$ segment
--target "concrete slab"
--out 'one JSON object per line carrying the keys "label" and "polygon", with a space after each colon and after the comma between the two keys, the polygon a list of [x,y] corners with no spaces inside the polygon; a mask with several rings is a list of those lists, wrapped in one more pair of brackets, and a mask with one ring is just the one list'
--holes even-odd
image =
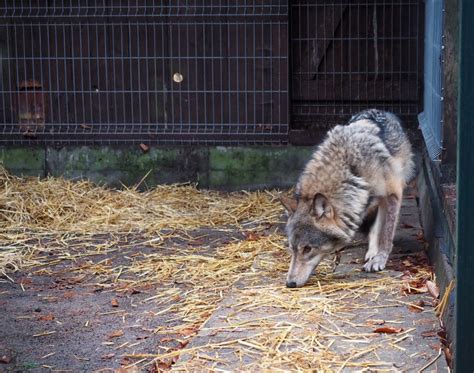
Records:
{"label": "concrete slab", "polygon": [[427,291],[425,283],[432,275],[427,263],[415,199],[407,198],[404,203],[394,251],[386,270],[380,273],[368,274],[361,271],[363,257],[366,249],[363,245],[346,250],[338,267],[333,272],[330,260],[323,263],[307,285],[300,289],[288,289],[284,287],[285,272],[288,266],[288,258],[281,249],[259,255],[251,270],[243,274],[195,338],[190,342],[173,369],[179,371],[223,370],[228,371],[284,371],[307,370],[352,372],[357,371],[448,371],[438,335],[440,328],[435,312],[433,298]]}

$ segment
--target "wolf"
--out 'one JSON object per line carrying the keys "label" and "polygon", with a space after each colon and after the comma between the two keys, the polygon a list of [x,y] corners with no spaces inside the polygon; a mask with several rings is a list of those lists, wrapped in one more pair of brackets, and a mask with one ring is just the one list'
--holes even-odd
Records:
{"label": "wolf", "polygon": [[357,233],[364,227],[368,228],[368,247],[363,268],[367,273],[383,270],[393,246],[393,240],[398,221],[404,188],[414,178],[415,166],[411,145],[398,117],[392,113],[371,108],[353,116],[346,125],[338,125],[328,132],[327,136],[315,151],[303,170],[296,185],[294,198],[280,196],[280,200],[287,212],[286,232],[288,239],[291,261],[285,285],[290,288],[300,287],[305,284],[316,267],[325,256],[336,253],[351,243]]}

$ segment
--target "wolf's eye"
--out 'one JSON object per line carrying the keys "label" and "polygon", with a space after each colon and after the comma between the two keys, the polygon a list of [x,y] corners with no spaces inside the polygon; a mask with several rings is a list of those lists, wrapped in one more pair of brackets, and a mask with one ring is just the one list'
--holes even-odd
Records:
{"label": "wolf's eye", "polygon": [[305,246],[303,249],[303,254],[307,254],[313,249],[309,246]]}

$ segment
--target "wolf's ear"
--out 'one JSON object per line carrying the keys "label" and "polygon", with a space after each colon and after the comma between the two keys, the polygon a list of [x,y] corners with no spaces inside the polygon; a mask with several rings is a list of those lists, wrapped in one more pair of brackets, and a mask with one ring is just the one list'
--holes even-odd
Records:
{"label": "wolf's ear", "polygon": [[297,200],[293,198],[288,197],[282,194],[279,197],[279,199],[281,203],[287,211],[289,215],[291,215],[296,211],[297,207]]}
{"label": "wolf's ear", "polygon": [[318,193],[314,196],[313,203],[313,212],[317,219],[324,217],[331,219],[334,217],[334,211],[328,200],[323,194],[319,193]]}

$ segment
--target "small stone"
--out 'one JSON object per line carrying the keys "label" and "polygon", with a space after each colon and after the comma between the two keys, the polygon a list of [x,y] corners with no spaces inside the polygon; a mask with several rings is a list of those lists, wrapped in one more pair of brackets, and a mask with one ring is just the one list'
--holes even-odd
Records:
{"label": "small stone", "polygon": [[9,364],[12,360],[13,359],[9,356],[5,355],[1,356],[0,357],[0,363],[5,364]]}

